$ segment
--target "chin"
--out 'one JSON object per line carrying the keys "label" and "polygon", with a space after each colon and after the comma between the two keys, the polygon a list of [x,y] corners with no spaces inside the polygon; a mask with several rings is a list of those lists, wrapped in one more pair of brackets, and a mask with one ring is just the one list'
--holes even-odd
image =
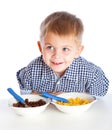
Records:
{"label": "chin", "polygon": [[57,70],[59,71],[53,70],[57,75],[62,76],[65,72],[65,70],[59,70],[61,71]]}

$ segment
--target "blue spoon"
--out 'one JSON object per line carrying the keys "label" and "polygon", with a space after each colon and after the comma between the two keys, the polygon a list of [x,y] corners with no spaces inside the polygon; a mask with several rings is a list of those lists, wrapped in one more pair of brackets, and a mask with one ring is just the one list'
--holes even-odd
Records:
{"label": "blue spoon", "polygon": [[7,91],[18,101],[25,104],[25,100],[17,94],[16,94],[12,88],[8,88]]}
{"label": "blue spoon", "polygon": [[67,99],[57,96],[50,94],[46,92],[43,92],[42,95],[44,97],[50,98],[55,100],[65,102],[69,102]]}

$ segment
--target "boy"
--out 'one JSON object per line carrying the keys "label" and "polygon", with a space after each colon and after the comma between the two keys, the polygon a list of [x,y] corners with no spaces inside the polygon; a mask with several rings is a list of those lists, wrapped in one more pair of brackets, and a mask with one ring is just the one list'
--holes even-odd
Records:
{"label": "boy", "polygon": [[19,83],[21,94],[40,93],[46,91],[48,92],[57,94],[59,92],[84,92],[97,96],[105,96],[108,90],[109,82],[101,68],[81,57],[80,55],[84,47],[81,45],[83,30],[83,25],[81,20],[74,15],[67,12],[61,11],[63,12],[55,12],[51,14],[41,23],[40,30],[40,41],[37,42],[38,44],[39,49],[42,55],[39,57],[30,62],[28,66],[23,68],[17,72],[17,78]]}

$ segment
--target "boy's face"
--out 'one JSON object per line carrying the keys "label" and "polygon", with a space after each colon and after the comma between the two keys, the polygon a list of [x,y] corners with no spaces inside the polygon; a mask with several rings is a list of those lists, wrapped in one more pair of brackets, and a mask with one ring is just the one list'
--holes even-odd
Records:
{"label": "boy's face", "polygon": [[83,50],[83,46],[79,45],[81,44],[76,43],[76,40],[74,36],[73,35],[61,36],[57,35],[53,33],[48,33],[44,39],[43,39],[42,43],[38,42],[38,45],[41,52],[43,56],[44,61],[57,75],[62,76],[66,70],[70,65],[74,59],[75,58],[79,57],[82,50]]}

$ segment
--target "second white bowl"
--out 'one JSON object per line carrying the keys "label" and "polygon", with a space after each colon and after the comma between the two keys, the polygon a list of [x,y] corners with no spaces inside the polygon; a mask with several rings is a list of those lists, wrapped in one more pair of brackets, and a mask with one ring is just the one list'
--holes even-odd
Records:
{"label": "second white bowl", "polygon": [[59,96],[67,99],[72,98],[74,99],[78,97],[82,99],[86,99],[92,101],[90,103],[82,105],[70,106],[61,105],[56,103],[57,101],[56,100],[52,100],[52,102],[51,103],[55,105],[57,108],[58,109],[62,112],[67,113],[81,113],[88,110],[96,101],[96,98],[93,96],[85,93],[81,93],[71,92],[69,93],[64,93],[57,96]]}

